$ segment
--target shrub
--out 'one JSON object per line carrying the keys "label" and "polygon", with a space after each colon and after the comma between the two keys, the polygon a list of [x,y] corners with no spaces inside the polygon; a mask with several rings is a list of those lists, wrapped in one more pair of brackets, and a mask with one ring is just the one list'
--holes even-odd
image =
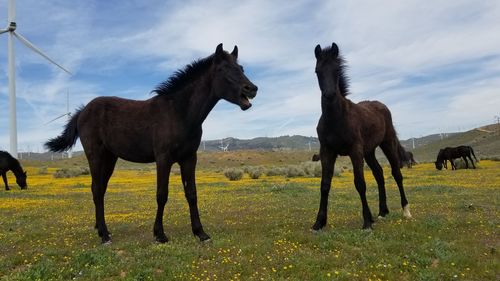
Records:
{"label": "shrub", "polygon": [[306,176],[311,177],[321,177],[322,172],[321,167],[321,163],[319,162],[314,162],[308,161],[310,162],[305,162],[301,163],[301,166]]}
{"label": "shrub", "polygon": [[48,172],[48,168],[46,167],[40,167],[38,171],[38,174],[41,175],[46,175]]}
{"label": "shrub", "polygon": [[236,181],[242,179],[244,173],[242,169],[234,168],[229,168],[224,170],[224,174],[226,177],[227,178],[232,181]]}
{"label": "shrub", "polygon": [[56,171],[53,175],[54,178],[67,178],[76,177],[82,175],[88,175],[89,173],[89,169],[86,167],[76,167],[74,168],[64,168],[56,170]]}
{"label": "shrub", "polygon": [[286,169],[283,167],[277,167],[273,166],[269,168],[265,171],[265,174],[268,176],[273,176],[286,175]]}
{"label": "shrub", "polygon": [[263,173],[261,168],[259,167],[250,167],[246,169],[247,171],[245,172],[247,172],[251,179],[258,179],[262,174]]}
{"label": "shrub", "polygon": [[301,177],[306,175],[303,168],[299,165],[288,165],[286,169],[286,176],[289,177]]}

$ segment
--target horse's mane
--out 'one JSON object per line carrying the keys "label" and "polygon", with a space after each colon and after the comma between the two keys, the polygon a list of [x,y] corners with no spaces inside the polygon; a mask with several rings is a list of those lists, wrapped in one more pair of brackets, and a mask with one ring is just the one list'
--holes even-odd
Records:
{"label": "horse's mane", "polygon": [[176,72],[165,81],[159,84],[152,92],[161,95],[170,95],[178,91],[183,88],[195,78],[203,73],[211,66],[213,59],[214,55],[207,56],[209,57],[196,60],[191,63],[187,65],[182,69],[177,70]]}
{"label": "horse's mane", "polygon": [[[346,96],[350,94],[349,85],[350,78],[348,76],[346,72],[347,69],[346,60],[339,54],[336,59],[338,63],[339,67],[339,86],[341,93],[341,95],[345,97]],[[332,48],[329,46],[322,50],[323,53],[330,53]]]}

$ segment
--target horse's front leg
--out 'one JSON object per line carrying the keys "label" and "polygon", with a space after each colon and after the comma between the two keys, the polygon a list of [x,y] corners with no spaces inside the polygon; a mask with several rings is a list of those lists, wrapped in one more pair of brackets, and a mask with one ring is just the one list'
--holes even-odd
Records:
{"label": "horse's front leg", "polygon": [[316,221],[312,228],[313,231],[317,231],[321,229],[326,225],[327,221],[327,212],[329,192],[331,187],[331,183],[333,175],[335,162],[337,157],[337,155],[324,148],[320,149],[320,157],[322,169],[322,174],[320,190],[321,194],[320,204],[318,212]]}
{"label": "horse's front leg", "polygon": [[198,208],[197,203],[197,194],[195,180],[195,171],[197,160],[197,156],[195,151],[192,155],[181,161],[179,161],[181,172],[182,181],[184,188],[185,196],[189,205],[192,230],[193,234],[199,238],[201,242],[206,241],[211,239],[204,231],[200,220]]}
{"label": "horse's front leg", "polygon": [[10,189],[8,185],[8,181],[6,176],[6,172],[4,172],[3,174],[2,172],[2,177],[5,185],[5,189],[7,190],[11,190]]}
{"label": "horse's front leg", "polygon": [[153,232],[156,241],[160,243],[164,243],[168,242],[168,239],[164,232],[163,223],[163,219],[164,209],[166,204],[168,200],[168,191],[169,177],[171,169],[173,163],[168,160],[162,159],[157,161],[157,192],[156,196],[157,204],[157,210]]}
{"label": "horse's front leg", "polygon": [[[354,183],[357,191],[358,191],[362,204],[362,211],[364,222],[363,229],[371,229],[374,221],[370,210],[367,202],[366,193],[366,185],[364,177],[364,173],[363,168],[364,164],[363,160],[363,156],[361,152],[354,152],[350,156],[353,167],[354,179]],[[359,151],[363,151],[360,148]],[[397,162],[395,165],[397,166]]]}

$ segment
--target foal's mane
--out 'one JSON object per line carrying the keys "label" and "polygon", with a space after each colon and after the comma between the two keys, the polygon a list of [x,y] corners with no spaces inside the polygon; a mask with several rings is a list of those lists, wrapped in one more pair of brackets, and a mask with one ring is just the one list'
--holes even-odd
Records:
{"label": "foal's mane", "polygon": [[[339,67],[339,86],[341,93],[341,95],[345,97],[346,96],[350,94],[349,85],[350,79],[347,74],[347,67],[346,60],[339,54],[336,59],[337,62]],[[332,48],[330,46],[323,49],[322,52],[326,54],[330,54]]]}
{"label": "foal's mane", "polygon": [[196,60],[191,63],[187,65],[182,69],[177,70],[175,73],[166,80],[158,85],[152,92],[162,96],[169,95],[173,94],[183,88],[188,84],[192,82],[192,80],[196,78],[206,71],[211,66],[213,61],[214,55],[210,55],[210,56]]}

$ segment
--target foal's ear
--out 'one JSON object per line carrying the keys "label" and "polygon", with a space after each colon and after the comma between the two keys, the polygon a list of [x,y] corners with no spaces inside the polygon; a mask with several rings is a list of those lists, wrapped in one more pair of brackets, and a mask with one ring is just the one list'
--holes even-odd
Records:
{"label": "foal's ear", "polygon": [[339,49],[336,43],[332,43],[331,51],[333,56],[336,57],[337,57],[339,53]]}
{"label": "foal's ear", "polygon": [[232,50],[231,54],[234,58],[235,59],[239,58],[238,57],[238,48],[235,44],[233,51]]}
{"label": "foal's ear", "polygon": [[222,60],[224,54],[223,45],[221,42],[217,47],[215,53],[215,59],[218,60]]}
{"label": "foal's ear", "polygon": [[319,44],[315,47],[315,51],[314,49],[316,59],[320,59],[322,50],[320,45]]}

